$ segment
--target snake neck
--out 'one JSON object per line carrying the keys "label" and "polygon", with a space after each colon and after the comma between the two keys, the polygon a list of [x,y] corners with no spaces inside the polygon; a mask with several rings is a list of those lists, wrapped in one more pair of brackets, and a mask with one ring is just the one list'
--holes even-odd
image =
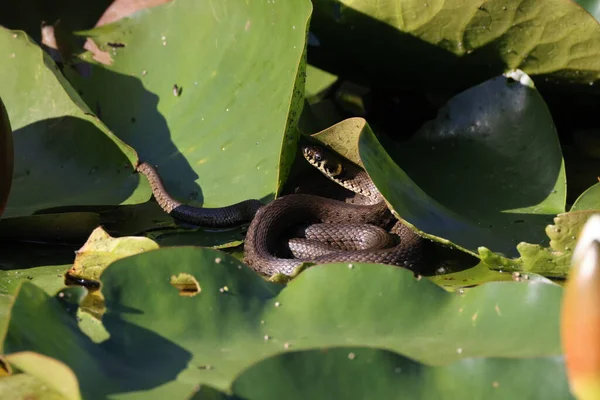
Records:
{"label": "snake neck", "polygon": [[302,151],[304,158],[330,180],[343,187],[368,199],[371,204],[374,204],[385,201],[382,196],[369,176],[365,171],[349,161],[344,159],[328,149],[321,146],[313,145],[303,146]]}
{"label": "snake neck", "polygon": [[346,165],[343,170],[339,175],[335,176],[325,175],[330,179],[339,185],[370,200],[371,204],[379,203],[383,201],[383,197],[375,186],[371,179],[365,171],[358,168],[352,168]]}
{"label": "snake neck", "polygon": [[137,164],[136,170],[146,176],[151,188],[153,194],[160,207],[168,213],[170,213],[175,209],[181,205],[181,203],[170,196],[166,190],[158,173],[151,165],[145,162]]}

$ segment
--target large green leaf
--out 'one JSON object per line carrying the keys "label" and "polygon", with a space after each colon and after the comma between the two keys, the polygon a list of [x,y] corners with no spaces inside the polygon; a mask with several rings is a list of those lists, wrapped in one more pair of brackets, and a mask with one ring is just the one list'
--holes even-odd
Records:
{"label": "large green leaf", "polygon": [[0,217],[2,216],[8,197],[12,183],[14,154],[11,125],[4,105],[0,98]]}
{"label": "large green leaf", "polygon": [[312,103],[319,100],[320,95],[334,84],[338,77],[327,72],[310,65],[307,65],[306,75],[307,74],[305,91],[305,95],[308,101]]}
{"label": "large green leaf", "polygon": [[438,90],[442,88],[463,88],[480,82],[506,70],[519,68],[533,76],[542,76],[549,81],[585,85],[593,84],[600,76],[600,56],[596,50],[600,40],[600,28],[593,17],[571,0],[554,0],[538,1],[506,0],[487,2],[476,0],[457,1],[449,0],[395,0],[385,1],[357,0],[313,0],[314,11],[311,29],[320,42],[311,53],[311,62],[339,73],[390,85],[413,85],[424,86]]}
{"label": "large green leaf", "polygon": [[[68,75],[87,103],[118,136],[136,149],[141,159],[158,165],[168,191],[182,200],[211,207],[226,205],[250,198],[272,198],[279,190],[280,183],[286,178],[295,151],[296,125],[303,103],[306,31],[311,9],[310,1],[278,2],[203,1],[175,0],[166,5],[140,11],[115,23],[86,32],[110,58],[109,65],[94,65],[90,77],[82,78],[71,71]],[[91,60],[89,53],[82,57]]]}
{"label": "large green leaf", "polygon": [[[73,369],[79,380],[84,398],[93,398],[133,391],[143,398],[170,393],[175,399],[190,393],[197,384],[208,384],[227,391],[237,375],[263,358],[288,351],[346,346],[364,346],[387,349],[430,365],[445,365],[465,358],[498,356],[510,358],[546,357],[560,355],[558,332],[559,309],[562,289],[556,285],[507,282],[486,284],[459,295],[449,293],[426,280],[416,280],[410,271],[390,266],[340,264],[311,267],[285,287],[267,282],[232,257],[216,250],[197,248],[165,248],[118,260],[103,272],[102,279],[107,308],[103,321],[111,338],[98,345],[81,333],[75,320],[59,301],[29,283],[23,284],[14,302],[3,349],[7,354],[24,350],[32,350],[61,360]],[[182,273],[193,276],[201,290],[193,296],[180,296],[178,290],[170,284],[170,278]]]}
{"label": "large green leaf", "polygon": [[597,183],[590,187],[578,197],[571,207],[571,211],[590,210],[600,210],[600,183]]}
{"label": "large green leaf", "polygon": [[55,246],[27,243],[0,243],[0,337],[2,336],[8,322],[10,305],[14,299],[14,294],[22,282],[30,282],[41,288],[50,295],[54,295],[59,290],[64,288],[65,284],[64,274],[72,264],[75,248],[64,246]]}
{"label": "large green leaf", "polygon": [[3,50],[4,58],[0,66],[1,75],[9,78],[0,80],[0,92],[10,118],[13,130],[15,159],[13,184],[4,217],[28,216],[35,212],[57,207],[89,205],[113,205],[139,202],[148,196],[148,189],[137,189],[139,177],[131,174],[135,153],[110,133],[106,127],[93,116],[47,55],[24,34],[0,28],[0,46]]}
{"label": "large green leaf", "polygon": [[[62,363],[51,358],[38,354],[30,352],[14,353],[6,359],[14,367],[18,368],[20,371],[27,372],[29,377],[35,377],[36,380],[23,379],[22,373],[9,378],[0,379],[0,394],[4,390],[11,395],[15,395],[14,399],[20,398],[23,399],[30,398],[73,400],[77,400],[81,399],[77,380],[72,371]],[[17,382],[22,384],[12,389],[9,385],[13,382],[13,378],[17,378]]]}
{"label": "large green leaf", "polygon": [[333,349],[293,352],[271,357],[249,368],[233,382],[232,392],[243,399],[330,399],[334,398],[353,399],[390,399],[395,398],[418,399],[500,399],[523,398],[564,399],[572,397],[565,379],[549,379],[549,377],[565,376],[564,366],[560,357],[551,357],[515,360],[498,358],[494,359],[464,359],[442,367],[433,367],[421,364],[391,352],[369,348],[337,348]]}
{"label": "large green leaf", "polygon": [[564,212],[566,187],[564,165],[558,140],[552,119],[539,93],[531,86],[526,75],[517,75],[524,84],[500,76],[474,87],[454,97],[440,110],[436,119],[423,126],[410,141],[400,144],[392,151],[393,157],[387,153],[370,129],[363,129],[359,139],[359,147],[361,159],[374,182],[398,214],[405,220],[427,234],[449,241],[475,254],[483,246],[510,257],[518,256],[516,245],[520,242],[541,243],[547,240],[544,231],[546,226],[557,213]]}
{"label": "large green leaf", "polygon": [[44,243],[67,244],[80,244],[84,242],[92,231],[99,225],[99,215],[95,212],[58,212],[35,215],[24,218],[7,218],[0,220],[0,239],[15,241],[28,241]]}

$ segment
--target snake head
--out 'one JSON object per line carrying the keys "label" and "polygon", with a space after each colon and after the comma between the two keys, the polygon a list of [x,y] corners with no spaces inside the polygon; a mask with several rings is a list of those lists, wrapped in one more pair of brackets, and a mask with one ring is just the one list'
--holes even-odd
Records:
{"label": "snake head", "polygon": [[302,151],[305,158],[310,164],[314,166],[327,176],[334,177],[341,175],[343,172],[343,165],[340,159],[332,153],[321,147],[314,145],[302,146]]}

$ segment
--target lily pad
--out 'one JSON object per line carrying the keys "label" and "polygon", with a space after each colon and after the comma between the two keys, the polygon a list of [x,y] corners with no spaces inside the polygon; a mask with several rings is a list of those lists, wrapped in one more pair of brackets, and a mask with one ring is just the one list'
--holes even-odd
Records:
{"label": "lily pad", "polygon": [[323,92],[327,90],[337,79],[338,77],[325,71],[310,65],[307,65],[306,75],[307,74],[305,91],[305,95],[309,103],[313,103],[319,100]]}
{"label": "lily pad", "polygon": [[513,276],[509,273],[491,270],[485,263],[481,262],[474,267],[461,271],[452,273],[436,275],[428,277],[426,278],[447,290],[452,291],[459,290],[466,287],[470,287],[480,285],[487,282],[510,281],[514,280]]}
{"label": "lily pad", "polygon": [[570,211],[591,210],[600,210],[600,183],[597,183],[590,187],[578,197],[572,206]]}
{"label": "lily pad", "polygon": [[138,188],[139,177],[131,173],[136,154],[112,134],[90,111],[62,75],[52,60],[22,32],[13,32],[0,27],[0,46],[3,61],[0,67],[1,74],[12,78],[0,81],[0,92],[11,122],[13,133],[15,158],[13,183],[4,217],[28,216],[34,213],[58,207],[90,205],[113,205],[135,203],[148,197],[148,188]]}
{"label": "lily pad", "polygon": [[[232,204],[249,198],[272,199],[287,176],[294,154],[297,136],[296,125],[302,109],[304,92],[306,31],[311,9],[311,1],[277,2],[240,2],[236,0],[213,2],[178,0],[168,4],[143,10],[116,22],[83,33],[95,42],[108,60],[103,64],[93,64],[90,77],[80,77],[72,71],[66,71],[70,80],[96,114],[123,140],[135,148],[141,159],[158,166],[168,191],[175,197],[192,204],[216,207]],[[81,57],[91,63],[93,54],[87,53]]]}
{"label": "lily pad", "polygon": [[[552,357],[560,355],[558,319],[562,290],[559,286],[537,283],[500,282],[484,284],[461,295],[449,293],[424,279],[416,280],[411,272],[397,267],[364,264],[338,264],[310,267],[286,286],[267,282],[234,258],[216,250],[200,248],[166,248],[140,254],[116,261],[102,273],[102,290],[108,308],[102,320],[111,337],[96,345],[77,328],[77,322],[59,301],[29,283],[23,284],[14,302],[3,348],[6,354],[26,350],[35,351],[58,359],[73,369],[80,381],[83,396],[93,393],[95,397],[115,396],[126,391],[148,399],[168,393],[175,397],[192,394],[197,384],[208,384],[220,390],[227,390],[241,372],[267,357],[296,350],[351,346],[384,348],[428,365],[442,366],[465,358],[502,356],[507,358]],[[171,276],[191,275],[201,290],[194,296],[183,296],[170,282]],[[364,291],[366,282],[372,290]]]}
{"label": "lily pad", "polygon": [[130,237],[114,238],[109,235],[100,227],[94,230],[86,242],[76,253],[76,257],[73,265],[68,272],[71,275],[92,280],[97,280],[108,265],[119,259],[143,252],[156,249],[159,247],[157,243],[150,239],[142,237]]}
{"label": "lily pad", "polygon": [[[72,370],[62,363],[56,360],[43,355],[30,352],[13,353],[7,357],[7,361],[14,367],[33,376],[42,382],[54,392],[61,395],[60,399],[69,400],[78,400],[81,398],[77,379]],[[2,380],[0,380],[0,389],[2,384]],[[51,397],[47,395],[43,398]],[[23,393],[24,397],[27,392]]]}
{"label": "lily pad", "polygon": [[14,241],[30,241],[44,243],[52,243],[62,245],[67,245],[80,244],[86,240],[89,235],[99,224],[99,217],[97,213],[93,212],[63,212],[61,213],[51,213],[31,216],[26,218],[5,218],[0,220],[0,239],[4,239]]}
{"label": "lily pad", "polygon": [[[582,210],[578,211],[560,214],[554,218],[554,224],[546,226],[546,232],[551,240],[549,247],[544,247],[537,244],[521,243],[518,246],[518,250],[521,255],[519,264],[513,264],[520,271],[529,271],[539,273],[551,277],[566,277],[569,273],[571,266],[571,260],[574,249],[580,233],[589,217],[599,212],[595,210]],[[492,267],[496,267],[493,262],[488,262]],[[504,269],[511,270],[510,266]]]}
{"label": "lily pad", "polygon": [[356,117],[346,119],[322,131],[311,136],[318,140],[332,149],[337,153],[359,166],[363,167],[362,161],[360,157],[358,146],[358,140],[363,130],[370,129],[365,119]]}
{"label": "lily pad", "polygon": [[42,381],[34,376],[24,373],[20,373],[0,379],[0,391],[3,395],[5,400],[21,400],[25,398],[34,398],[37,400],[65,400],[65,397],[61,393],[50,388]]}
{"label": "lily pad", "polygon": [[563,160],[552,119],[539,93],[531,86],[526,75],[519,75],[523,84],[501,76],[474,87],[454,97],[440,111],[437,118],[420,129],[411,140],[392,149],[393,158],[387,153],[371,130],[363,130],[359,140],[360,155],[367,171],[381,192],[401,218],[421,231],[441,241],[447,241],[474,254],[482,246],[508,257],[517,257],[516,245],[520,242],[544,243],[544,228],[557,213],[564,212],[566,186]]}
{"label": "lily pad", "polygon": [[0,98],[0,160],[2,160],[0,163],[0,217],[2,216],[9,194],[12,182],[13,167],[14,155],[12,135],[12,131],[7,113],[4,105]]}
{"label": "lily pad", "polygon": [[22,282],[28,281],[45,290],[49,294],[53,295],[59,290],[65,287],[64,280],[64,275],[71,265],[48,265],[21,270],[19,269],[4,271],[0,271],[0,293],[5,294],[11,294],[15,293],[17,289]]}
{"label": "lily pad", "polygon": [[[548,380],[548,376],[565,376],[564,365],[560,357],[543,357],[528,359],[464,359],[442,367],[435,367],[424,365],[389,351],[366,348],[345,348],[298,351],[271,357],[258,363],[242,373],[233,383],[232,390],[235,395],[247,399],[293,399],[326,398],[361,399],[371,398],[452,399],[464,398],[495,399],[528,398],[561,399],[572,398],[566,379]],[[536,385],[531,382],[546,382],[542,385]]]}
{"label": "lily pad", "polygon": [[[10,299],[22,282],[30,282],[41,288],[52,296],[60,289],[64,288],[64,274],[73,263],[75,248],[67,246],[56,246],[28,243],[3,243],[0,247],[0,294],[5,294]],[[3,310],[4,303],[0,307]]]}
{"label": "lily pad", "polygon": [[11,243],[0,245],[0,336],[2,336],[8,321],[10,305],[14,300],[15,293],[22,282],[29,282],[40,288],[50,295],[54,295],[59,290],[65,287],[64,273],[68,270],[74,257],[74,248],[64,246],[52,246],[28,243]]}
{"label": "lily pad", "polygon": [[310,31],[319,39],[319,45],[312,48],[311,61],[317,66],[341,75],[383,83],[387,86],[404,86],[427,87],[435,90],[465,88],[511,69],[520,69],[533,76],[556,83],[582,84],[588,87],[600,78],[600,56],[596,50],[600,37],[600,28],[595,18],[572,0],[550,0],[542,2],[524,2],[520,0],[508,0],[489,2],[470,0],[460,2],[391,0],[384,2],[375,2],[368,0],[314,0],[314,11]]}

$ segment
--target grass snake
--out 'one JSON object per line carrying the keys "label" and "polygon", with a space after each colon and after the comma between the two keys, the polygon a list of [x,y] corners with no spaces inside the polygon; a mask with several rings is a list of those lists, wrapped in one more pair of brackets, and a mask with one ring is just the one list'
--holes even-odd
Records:
{"label": "grass snake", "polygon": [[[162,209],[177,220],[205,227],[230,227],[251,221],[246,237],[244,248],[244,261],[257,272],[269,276],[278,273],[289,275],[302,263],[362,262],[390,264],[414,269],[421,263],[424,255],[423,244],[424,239],[393,217],[383,198],[365,171],[347,162],[343,162],[337,156],[321,147],[309,145],[301,147],[307,161],[336,183],[362,196],[364,204],[354,204],[308,194],[292,194],[283,196],[266,205],[257,200],[246,200],[230,206],[218,208],[203,208],[186,205],[172,198],[165,189],[158,173],[149,163],[141,162],[136,169],[148,179],[155,199]],[[293,236],[300,235],[303,239],[293,238],[291,232],[295,232]]]}

